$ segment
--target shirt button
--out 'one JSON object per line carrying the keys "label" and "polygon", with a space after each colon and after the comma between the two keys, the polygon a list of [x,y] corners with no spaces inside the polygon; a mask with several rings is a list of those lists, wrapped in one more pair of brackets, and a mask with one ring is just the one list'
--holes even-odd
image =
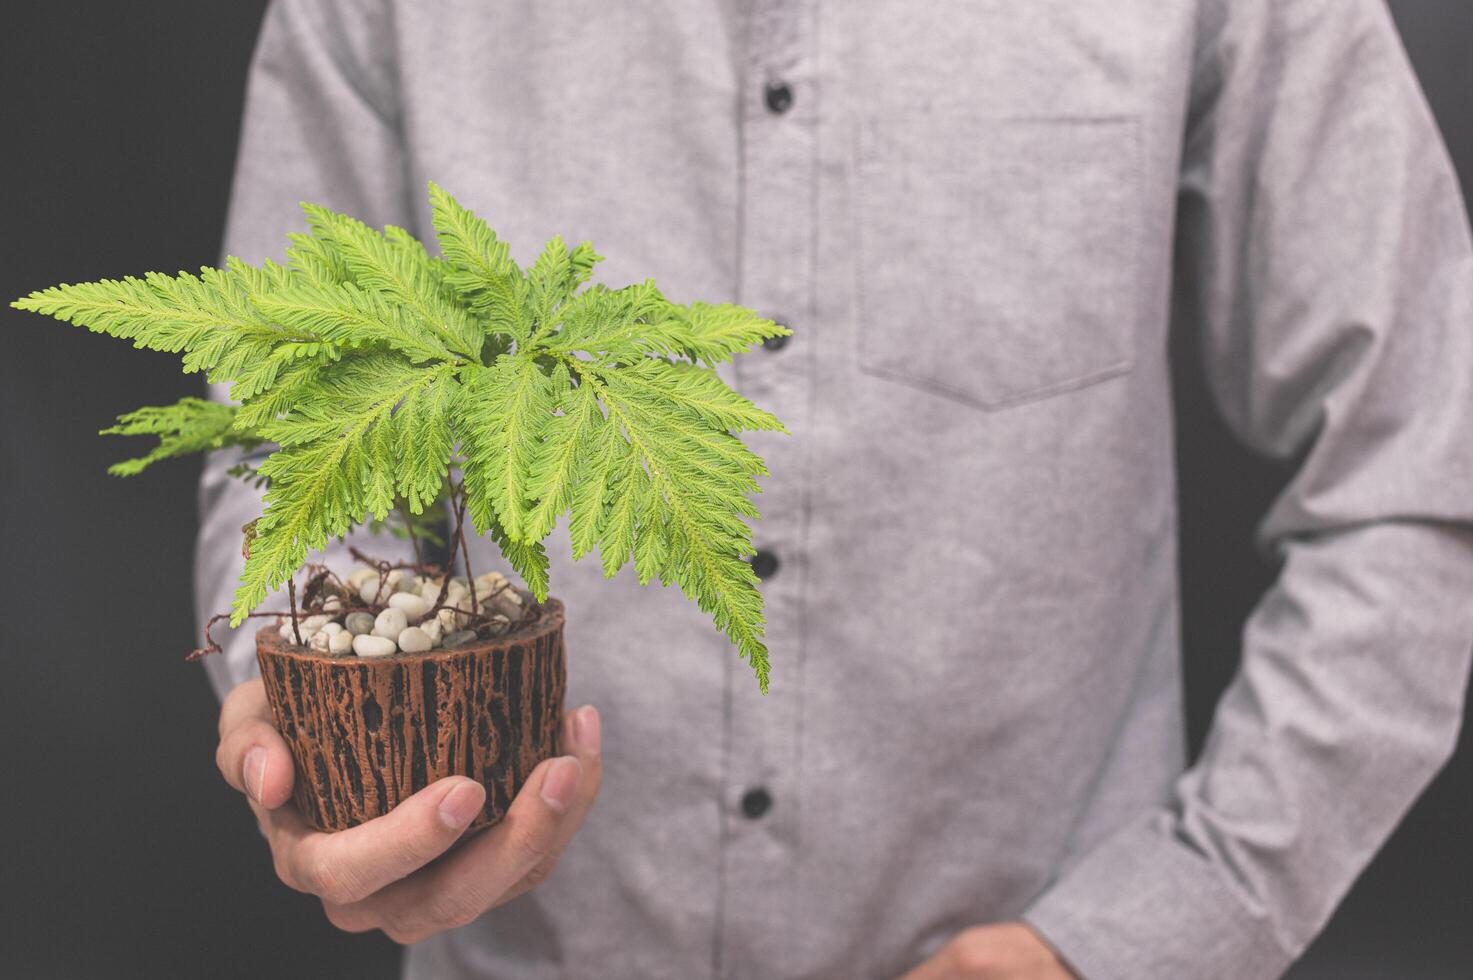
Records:
{"label": "shirt button", "polygon": [[773,801],[769,792],[764,787],[755,787],[744,793],[741,799],[741,808],[744,815],[748,818],[754,820],[761,818],[771,808]]}
{"label": "shirt button", "polygon": [[764,89],[764,99],[767,109],[774,114],[783,114],[790,108],[793,102],[793,92],[787,84],[782,82],[768,82]]}
{"label": "shirt button", "polygon": [[759,549],[751,556],[750,561],[753,572],[759,580],[765,580],[771,577],[778,569],[780,564],[775,554],[769,551]]}

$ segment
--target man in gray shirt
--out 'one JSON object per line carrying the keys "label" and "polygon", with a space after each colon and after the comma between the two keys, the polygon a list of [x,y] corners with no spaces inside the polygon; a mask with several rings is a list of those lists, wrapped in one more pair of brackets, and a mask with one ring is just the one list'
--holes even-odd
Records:
{"label": "man in gray shirt", "polygon": [[[251,261],[278,254],[300,198],[426,234],[425,181],[439,181],[524,252],[555,233],[598,244],[611,285],[653,273],[671,298],[728,298],[780,320],[795,332],[732,370],[731,381],[795,432],[749,441],[769,462],[754,562],[768,605],[774,680],[767,697],[692,603],[570,561],[564,531],[554,532],[552,588],[569,605],[569,703],[571,756],[543,764],[507,822],[436,864],[480,788],[446,780],[375,823],[334,836],[308,833],[288,807],[291,762],[264,718],[248,629],[233,635],[210,671],[223,695],[221,771],[253,799],[284,881],[321,895],[334,923],[411,942],[410,977],[867,978],[1260,978],[1287,969],[1454,746],[1473,644],[1473,251],[1450,163],[1380,0],[1042,0],[978,3],[703,0],[674,4],[279,0],[268,14],[253,70],[226,249]],[[1196,331],[1217,405],[1236,433],[1259,452],[1300,461],[1259,535],[1283,569],[1245,626],[1242,667],[1219,705],[1203,756],[1184,772],[1172,418],[1166,350],[1174,319]],[[226,478],[223,455],[205,473],[197,587],[200,614],[227,608],[254,493]],[[478,568],[503,567],[490,540],[476,540]]]}

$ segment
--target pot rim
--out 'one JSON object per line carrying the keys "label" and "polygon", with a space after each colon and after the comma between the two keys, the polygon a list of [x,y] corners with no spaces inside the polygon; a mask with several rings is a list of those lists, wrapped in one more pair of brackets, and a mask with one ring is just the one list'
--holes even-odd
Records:
{"label": "pot rim", "polygon": [[533,642],[562,629],[565,621],[565,608],[560,599],[551,597],[539,603],[541,615],[538,621],[529,628],[479,643],[448,649],[440,648],[414,653],[399,651],[384,657],[363,657],[352,654],[334,655],[306,648],[288,647],[279,634],[279,626],[264,626],[256,634],[257,649],[272,656],[316,662],[342,667],[359,667],[376,664],[399,664],[407,662],[438,662],[458,659],[467,655],[491,652]]}

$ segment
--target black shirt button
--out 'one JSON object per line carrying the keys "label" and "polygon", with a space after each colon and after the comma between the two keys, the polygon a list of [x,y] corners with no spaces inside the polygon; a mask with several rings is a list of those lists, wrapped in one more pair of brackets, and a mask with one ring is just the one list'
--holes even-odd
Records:
{"label": "black shirt button", "polygon": [[751,556],[750,561],[753,572],[759,580],[765,580],[771,577],[778,570],[779,564],[778,558],[772,552],[764,550],[758,550]]}
{"label": "black shirt button", "polygon": [[793,103],[793,92],[787,84],[782,82],[769,82],[765,85],[764,94],[764,99],[767,109],[774,114],[786,113]]}
{"label": "black shirt button", "polygon": [[764,787],[755,787],[744,793],[741,799],[741,808],[744,815],[748,818],[754,820],[761,818],[771,808],[773,801],[769,792]]}

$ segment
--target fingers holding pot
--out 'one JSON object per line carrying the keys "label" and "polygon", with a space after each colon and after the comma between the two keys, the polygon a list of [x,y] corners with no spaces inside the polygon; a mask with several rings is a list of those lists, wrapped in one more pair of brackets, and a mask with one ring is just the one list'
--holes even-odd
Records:
{"label": "fingers holding pot", "polygon": [[274,727],[262,682],[257,679],[238,685],[223,701],[219,724],[220,740],[216,754],[217,766],[226,782],[264,808],[273,809],[281,806],[291,798],[294,774],[293,761],[288,747]]}

